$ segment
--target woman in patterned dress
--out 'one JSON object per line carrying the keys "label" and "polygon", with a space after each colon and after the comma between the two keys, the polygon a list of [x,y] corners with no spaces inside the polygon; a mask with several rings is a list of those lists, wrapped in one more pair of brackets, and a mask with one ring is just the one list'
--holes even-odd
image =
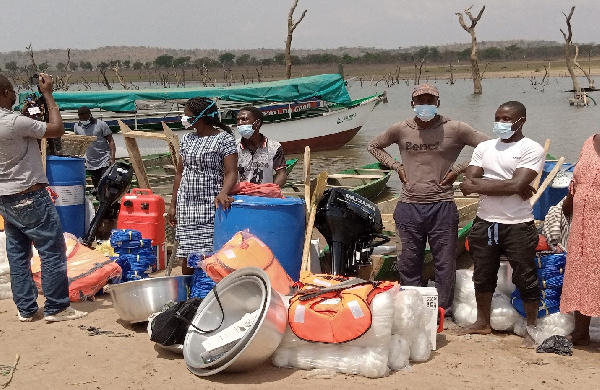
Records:
{"label": "woman in patterned dress", "polygon": [[[216,104],[211,100],[203,98],[192,98],[187,101],[182,118],[182,123],[186,129],[195,129],[196,131],[185,134],[181,141],[181,157],[178,164],[173,187],[173,194],[168,214],[168,222],[177,229],[175,236],[178,241],[177,256],[182,263],[182,274],[193,274],[193,269],[187,266],[187,256],[192,253],[207,253],[213,251],[214,216],[216,207],[229,208],[233,199],[228,194],[237,181],[237,154],[236,143],[230,129],[220,121]],[[215,125],[223,130],[216,129]]]}
{"label": "woman in patterned dress", "polygon": [[[560,308],[562,312],[575,312],[575,328],[571,336],[572,342],[576,345],[588,344],[590,340],[589,329],[590,317],[600,316],[600,262],[598,258],[600,247],[600,235],[597,227],[600,220],[600,133],[590,137],[585,141],[577,164],[574,170],[573,179],[569,187],[569,197],[572,197],[572,219],[568,242],[567,257]],[[567,206],[562,207],[567,215],[570,202],[566,201]]]}

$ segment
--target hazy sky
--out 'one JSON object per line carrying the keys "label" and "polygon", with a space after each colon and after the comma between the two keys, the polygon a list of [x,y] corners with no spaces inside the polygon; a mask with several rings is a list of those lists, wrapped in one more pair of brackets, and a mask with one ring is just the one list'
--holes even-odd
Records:
{"label": "hazy sky", "polygon": [[[192,49],[228,49],[283,48],[287,30],[287,15],[293,0],[93,0],[30,0],[26,1],[2,0],[0,15],[0,52],[23,50],[31,42],[35,50],[53,48],[92,49],[97,47],[126,45]],[[458,25],[456,13],[473,4],[476,13],[485,3],[486,9],[476,31],[479,40],[508,40],[515,39],[563,41],[559,28],[566,28],[563,12],[568,13],[572,4],[577,6],[572,20],[574,40],[579,43],[600,42],[600,23],[596,20],[600,14],[600,0],[490,0],[486,1],[458,0],[300,0],[294,17],[299,18],[304,8],[309,12],[294,33],[293,48],[329,48],[362,46],[367,47],[390,48],[470,42],[470,36]]]}

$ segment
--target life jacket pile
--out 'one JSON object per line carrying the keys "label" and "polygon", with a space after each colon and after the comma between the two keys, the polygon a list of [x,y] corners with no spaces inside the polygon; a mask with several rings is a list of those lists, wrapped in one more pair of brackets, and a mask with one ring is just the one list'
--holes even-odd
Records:
{"label": "life jacket pile", "polygon": [[290,328],[296,336],[303,340],[324,343],[344,343],[358,338],[365,334],[371,326],[372,316],[370,305],[375,295],[388,290],[398,283],[385,281],[377,282],[365,281],[357,278],[351,279],[346,277],[323,274],[302,274],[300,284],[302,288],[291,298],[288,314]]}

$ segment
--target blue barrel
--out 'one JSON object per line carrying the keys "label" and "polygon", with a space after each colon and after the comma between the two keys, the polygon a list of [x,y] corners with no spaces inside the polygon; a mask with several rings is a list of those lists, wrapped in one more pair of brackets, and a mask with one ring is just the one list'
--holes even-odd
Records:
{"label": "blue barrel", "polygon": [[83,237],[85,233],[85,198],[84,193],[85,189],[86,175],[84,159],[76,157],[47,156],[46,163],[46,173],[51,189],[57,193],[58,197],[55,202],[63,231],[71,233],[79,238]]}
{"label": "blue barrel", "polygon": [[214,249],[218,250],[238,232],[247,229],[269,247],[290,277],[295,281],[299,279],[305,233],[305,201],[298,198],[272,198],[238,195],[229,210],[218,208],[215,215],[214,238]]}
{"label": "blue barrel", "polygon": [[[533,207],[534,218],[538,220],[544,220],[545,217],[550,207],[559,203],[568,193],[568,188],[554,188],[549,185],[541,195],[537,202]],[[558,162],[545,162],[540,182],[543,183],[545,179],[556,164]],[[572,172],[574,168],[573,164],[564,163],[561,169],[565,169],[568,168],[568,171]]]}

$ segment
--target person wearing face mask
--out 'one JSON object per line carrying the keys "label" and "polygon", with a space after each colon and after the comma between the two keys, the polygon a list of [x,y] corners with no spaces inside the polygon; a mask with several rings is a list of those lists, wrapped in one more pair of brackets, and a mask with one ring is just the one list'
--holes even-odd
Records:
{"label": "person wearing face mask", "polygon": [[60,137],[64,134],[64,125],[57,105],[52,95],[53,84],[51,76],[44,73],[39,73],[39,89],[46,101],[48,113],[48,123],[32,119],[12,110],[17,96],[11,83],[6,76],[0,74],[0,184],[0,215],[4,218],[7,256],[10,268],[11,287],[13,298],[18,310],[18,319],[22,322],[31,322],[37,314],[38,308],[37,300],[38,292],[31,273],[32,243],[38,251],[41,260],[42,286],[45,295],[44,316],[47,322],[51,322],[78,319],[88,314],[74,309],[69,304],[66,247],[58,214],[47,190],[48,182],[42,163],[38,141],[43,138]]}
{"label": "person wearing face mask", "polygon": [[74,124],[74,133],[80,135],[95,136],[96,140],[91,143],[88,147],[85,154],[86,168],[91,177],[94,188],[97,192],[99,182],[102,176],[109,166],[111,166],[115,161],[116,146],[112,136],[112,132],[107,124],[103,121],[92,117],[91,111],[87,106],[83,106],[78,109],[79,122]]}
{"label": "person wearing face mask", "polygon": [[237,144],[238,156],[238,173],[240,182],[247,181],[255,184],[270,183],[278,184],[282,188],[285,184],[287,179],[286,168],[286,162],[282,147],[280,143],[266,137],[260,133],[260,128],[263,123],[263,114],[261,110],[252,106],[248,106],[240,109],[237,115],[237,129],[241,137]]}
{"label": "person wearing face mask", "polygon": [[[543,147],[536,142],[523,136],[523,126],[526,121],[526,107],[521,103],[513,100],[500,105],[495,114],[493,133],[499,138],[483,142],[476,147],[460,188],[464,195],[479,193],[478,213],[468,238],[470,251],[474,261],[474,272],[473,279],[477,304],[477,319],[474,324],[462,330],[462,334],[491,334],[490,318],[492,297],[496,287],[501,255],[506,255],[513,270],[512,280],[519,292],[522,299],[528,326],[535,326],[538,312],[540,290],[535,259],[535,251],[538,241],[538,235],[529,198],[536,192],[531,185],[544,164],[545,154]],[[534,340],[527,333],[523,342],[526,347],[534,347]]]}
{"label": "person wearing face mask", "polygon": [[187,101],[181,121],[184,127],[193,131],[184,135],[181,140],[180,153],[173,186],[171,202],[167,216],[167,221],[176,228],[175,236],[178,242],[176,255],[182,264],[182,273],[186,275],[193,274],[193,269],[187,266],[187,258],[192,253],[212,253],[215,211],[216,207],[229,208],[234,199],[228,195],[237,181],[237,153],[235,141],[230,128],[220,121],[216,103],[207,98],[192,98]]}
{"label": "person wearing face mask", "polygon": [[[453,184],[457,177],[468,166],[468,161],[452,166],[465,146],[476,147],[480,142],[490,139],[487,135],[475,130],[466,123],[450,119],[437,113],[440,103],[438,88],[429,84],[423,84],[414,87],[411,104],[415,113],[414,117],[394,124],[388,130],[374,138],[368,146],[368,150],[378,161],[397,172],[403,185],[402,192],[394,213],[397,233],[401,242],[401,250],[398,256],[397,265],[400,283],[409,286],[420,286],[426,245],[429,241],[435,268],[435,283],[438,293],[440,306],[446,310],[447,315],[451,315],[456,268],[456,250],[458,223],[458,213],[454,198]],[[393,144],[397,144],[400,150],[401,162],[396,161],[384,149]]]}

